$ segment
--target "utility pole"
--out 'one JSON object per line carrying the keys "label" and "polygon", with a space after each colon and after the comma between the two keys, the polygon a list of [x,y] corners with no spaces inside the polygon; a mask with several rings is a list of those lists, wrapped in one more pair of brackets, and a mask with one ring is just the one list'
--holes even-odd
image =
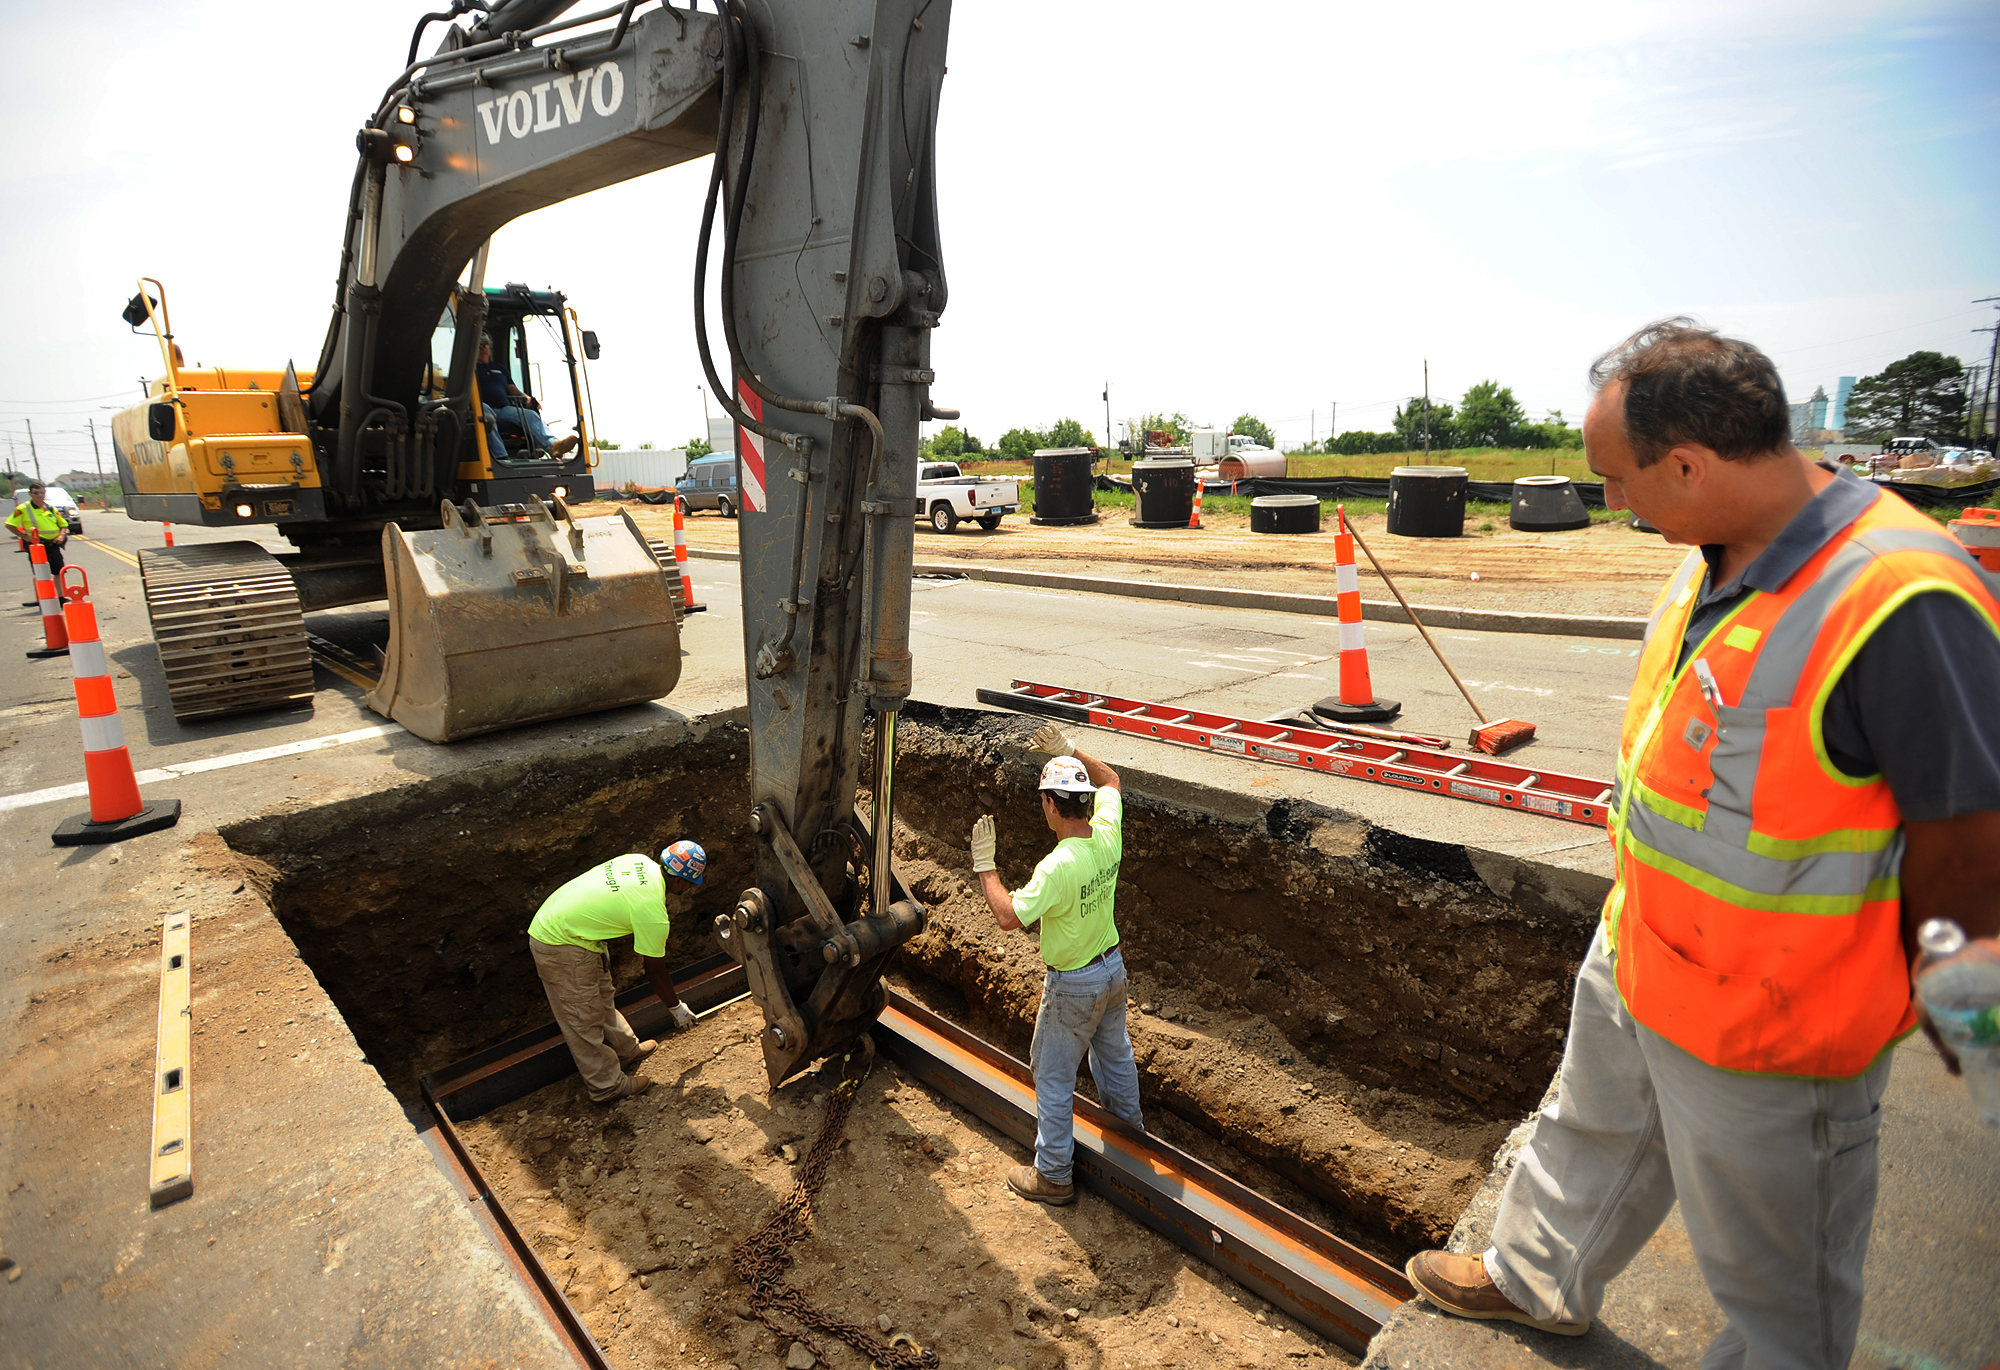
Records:
{"label": "utility pole", "polygon": [[1424,365],[1423,428],[1426,465],[1429,461],[1431,446],[1431,438],[1429,426],[1428,373],[1428,364],[1425,358]]}
{"label": "utility pole", "polygon": [[29,419],[24,421],[31,450],[31,457],[35,471],[35,478],[37,482],[41,482],[43,477],[35,444],[32,431],[32,421]]}
{"label": "utility pole", "polygon": [[1329,443],[1337,435],[1336,408],[1336,402],[1330,400],[1329,407]]}
{"label": "utility pole", "polygon": [[1108,378],[1104,384],[1103,395],[1106,411],[1106,434],[1103,446],[1108,450],[1113,444],[1113,438],[1111,412],[1108,396]]}
{"label": "utility pole", "polygon": [[[1985,331],[1994,333],[1994,341],[1990,349],[1986,380],[1982,395],[1981,414],[1981,429],[1989,429],[1993,426],[1991,422],[1995,364],[2000,361],[2000,324],[1987,329],[1974,331]],[[1983,297],[1972,302],[1977,303],[1995,303],[2000,306],[2000,297]]]}
{"label": "utility pole", "polygon": [[87,418],[87,424],[92,442],[98,479],[99,499],[104,501],[103,490],[104,482],[102,469],[101,452],[96,436],[94,426],[94,418]]}

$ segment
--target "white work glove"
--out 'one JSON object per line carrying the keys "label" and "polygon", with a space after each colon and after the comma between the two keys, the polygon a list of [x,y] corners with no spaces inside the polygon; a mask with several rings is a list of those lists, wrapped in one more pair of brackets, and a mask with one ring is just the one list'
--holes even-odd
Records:
{"label": "white work glove", "polygon": [[997,844],[997,837],[994,821],[991,815],[984,815],[972,827],[970,846],[973,872],[979,873],[997,870],[995,859]]}
{"label": "white work glove", "polygon": [[1075,754],[1075,744],[1054,722],[1047,722],[1037,728],[1028,745],[1031,751],[1059,756]]}
{"label": "white work glove", "polygon": [[695,1014],[684,1002],[675,1004],[670,1011],[672,1019],[677,1029],[685,1029],[691,1026],[695,1021]]}

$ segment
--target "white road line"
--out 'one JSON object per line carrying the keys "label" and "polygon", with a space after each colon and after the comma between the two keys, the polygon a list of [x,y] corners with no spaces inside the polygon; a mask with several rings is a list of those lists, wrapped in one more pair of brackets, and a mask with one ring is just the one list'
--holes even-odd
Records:
{"label": "white road line", "polygon": [[[297,742],[140,771],[136,778],[140,785],[154,784],[206,772],[322,750],[406,731],[400,724],[386,723]],[[88,793],[88,784],[78,783],[0,797],[0,812],[84,796]]]}

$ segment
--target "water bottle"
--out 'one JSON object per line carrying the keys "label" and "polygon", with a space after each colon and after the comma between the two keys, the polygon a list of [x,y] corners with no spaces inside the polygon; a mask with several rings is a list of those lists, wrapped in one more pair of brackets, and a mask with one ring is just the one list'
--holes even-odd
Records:
{"label": "water bottle", "polygon": [[1914,986],[1925,1011],[1941,1039],[1958,1057],[1977,1116],[1985,1126],[2000,1129],[2000,954],[1987,942],[1970,943],[1959,924],[1949,919],[1928,919],[1917,935],[1921,951]]}

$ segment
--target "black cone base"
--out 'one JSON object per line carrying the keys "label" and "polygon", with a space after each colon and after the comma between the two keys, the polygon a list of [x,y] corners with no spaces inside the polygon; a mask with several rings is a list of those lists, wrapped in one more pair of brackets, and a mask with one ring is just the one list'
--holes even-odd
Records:
{"label": "black cone base", "polygon": [[96,823],[91,821],[87,812],[64,820],[52,834],[52,842],[58,846],[75,846],[111,843],[176,826],[180,815],[182,802],[175,799],[152,803],[133,816],[116,822]]}
{"label": "black cone base", "polygon": [[45,648],[29,650],[25,653],[26,657],[33,659],[44,659],[69,655],[69,648],[65,646],[60,648]]}
{"label": "black cone base", "polygon": [[1400,714],[1400,702],[1378,698],[1368,705],[1352,705],[1343,703],[1336,697],[1325,697],[1311,705],[1314,714],[1329,721],[1351,723],[1365,723],[1391,720]]}

